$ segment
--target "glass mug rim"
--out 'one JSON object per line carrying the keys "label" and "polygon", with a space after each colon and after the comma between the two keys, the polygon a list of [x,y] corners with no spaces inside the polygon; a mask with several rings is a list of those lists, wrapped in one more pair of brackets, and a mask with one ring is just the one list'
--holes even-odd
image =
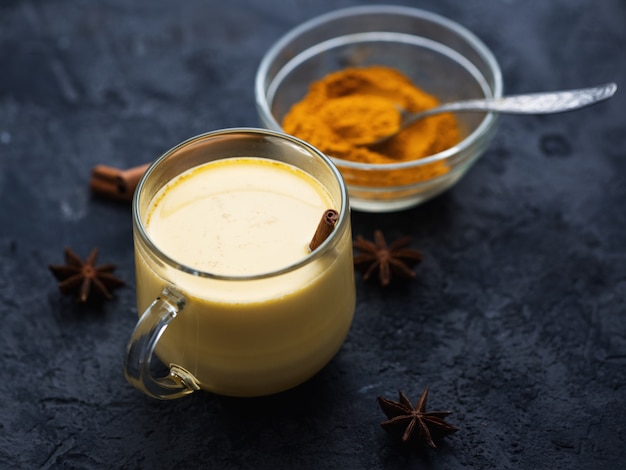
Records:
{"label": "glass mug rim", "polygon": [[[162,262],[179,271],[203,278],[228,281],[250,281],[271,278],[297,270],[324,255],[332,245],[337,236],[343,233],[343,229],[349,220],[349,203],[347,187],[340,172],[330,158],[309,143],[300,139],[282,132],[251,127],[236,127],[211,131],[199,134],[187,139],[166,151],[152,163],[141,177],[134,194],[132,204],[132,211],[133,225],[144,246]],[[142,211],[140,205],[143,189],[154,172],[182,149],[198,142],[208,141],[217,137],[237,134],[256,135],[260,137],[271,137],[289,142],[305,150],[310,154],[320,160],[332,174],[338,185],[341,198],[339,210],[339,216],[334,229],[323,243],[316,249],[296,262],[276,270],[250,275],[224,275],[196,269],[178,261],[164,253],[148,234],[142,216]],[[238,158],[236,157],[216,158],[216,162],[225,158]],[[160,189],[173,180],[169,179]],[[307,171],[297,168],[301,171]]]}

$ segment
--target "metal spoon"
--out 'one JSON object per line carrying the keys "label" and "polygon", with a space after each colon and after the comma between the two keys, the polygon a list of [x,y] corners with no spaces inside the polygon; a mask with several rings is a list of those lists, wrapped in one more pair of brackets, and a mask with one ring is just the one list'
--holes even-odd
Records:
{"label": "metal spoon", "polygon": [[447,103],[418,113],[413,113],[400,109],[401,121],[398,129],[391,134],[362,145],[370,145],[383,143],[393,137],[399,132],[418,120],[430,115],[447,112],[488,111],[516,114],[544,114],[564,112],[584,107],[607,99],[614,95],[618,86],[614,83],[608,83],[601,86],[563,91],[513,95],[499,98],[467,100]]}

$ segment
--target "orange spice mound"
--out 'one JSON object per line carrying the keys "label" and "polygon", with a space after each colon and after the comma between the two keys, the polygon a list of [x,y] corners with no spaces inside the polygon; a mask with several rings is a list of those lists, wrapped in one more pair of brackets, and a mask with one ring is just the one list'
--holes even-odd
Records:
{"label": "orange spice mound", "polygon": [[[374,141],[398,128],[400,117],[397,106],[412,112],[418,112],[439,105],[438,99],[412,84],[410,79],[396,69],[380,66],[347,68],[330,74],[311,84],[306,96],[292,107],[282,122],[283,130],[310,143],[323,152],[337,159],[372,164],[385,164],[405,162],[420,159],[451,147],[460,141],[458,123],[452,114],[435,115],[416,122],[388,141],[381,144],[367,147],[359,144]],[[370,171],[342,168],[342,174],[349,184],[364,186],[383,186],[406,185],[428,180],[446,173],[450,170],[444,162],[435,162],[409,170]]]}

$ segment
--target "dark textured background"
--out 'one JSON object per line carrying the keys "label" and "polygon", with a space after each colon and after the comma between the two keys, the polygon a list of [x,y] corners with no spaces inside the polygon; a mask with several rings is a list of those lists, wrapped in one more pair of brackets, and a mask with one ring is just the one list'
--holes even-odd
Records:
{"label": "dark textured background", "polygon": [[[0,301],[0,468],[524,468],[623,468],[626,454],[626,8],[624,0],[484,1],[422,0],[418,6],[447,16],[469,27],[491,47],[502,65],[506,93],[573,88],[615,80],[621,88],[610,102],[565,115],[534,117],[501,117],[498,134],[486,154],[452,191],[418,208],[385,216],[353,212],[354,233],[370,237],[375,228],[383,228],[390,239],[405,234],[426,254],[415,281],[384,290],[357,277],[358,304],[353,327],[342,351],[318,376],[289,393],[258,399],[234,399],[199,393],[173,403],[150,400],[126,384],[122,372],[123,353],[135,320],[130,207],[92,198],[87,188],[90,169],[99,162],[127,168],[150,160],[191,135],[218,128],[257,125],[252,83],[259,60],[271,44],[296,24],[329,10],[359,3],[347,0],[144,1],[108,0],[1,0],[0,5]],[[429,407],[453,410],[449,420],[462,429],[433,452],[418,454],[399,447],[381,428],[376,395],[394,398],[400,388],[416,399],[426,386],[431,387]],[[101,261],[118,263],[118,274],[130,283],[107,305],[85,308],[60,295],[46,265],[61,263],[66,244],[85,257],[93,246],[101,247]]]}

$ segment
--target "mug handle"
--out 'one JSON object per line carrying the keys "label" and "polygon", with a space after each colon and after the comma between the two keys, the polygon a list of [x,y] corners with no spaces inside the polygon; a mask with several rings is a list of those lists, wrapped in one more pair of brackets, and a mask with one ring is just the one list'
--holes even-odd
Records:
{"label": "mug handle", "polygon": [[159,378],[154,377],[150,369],[151,362],[157,342],[173,319],[183,310],[185,303],[185,297],[171,287],[165,286],[161,293],[146,310],[140,318],[128,343],[124,365],[124,371],[127,381],[147,395],[159,399],[175,399],[189,394],[200,389],[196,379],[191,373],[182,367],[174,364],[169,365],[170,370],[169,375]]}

